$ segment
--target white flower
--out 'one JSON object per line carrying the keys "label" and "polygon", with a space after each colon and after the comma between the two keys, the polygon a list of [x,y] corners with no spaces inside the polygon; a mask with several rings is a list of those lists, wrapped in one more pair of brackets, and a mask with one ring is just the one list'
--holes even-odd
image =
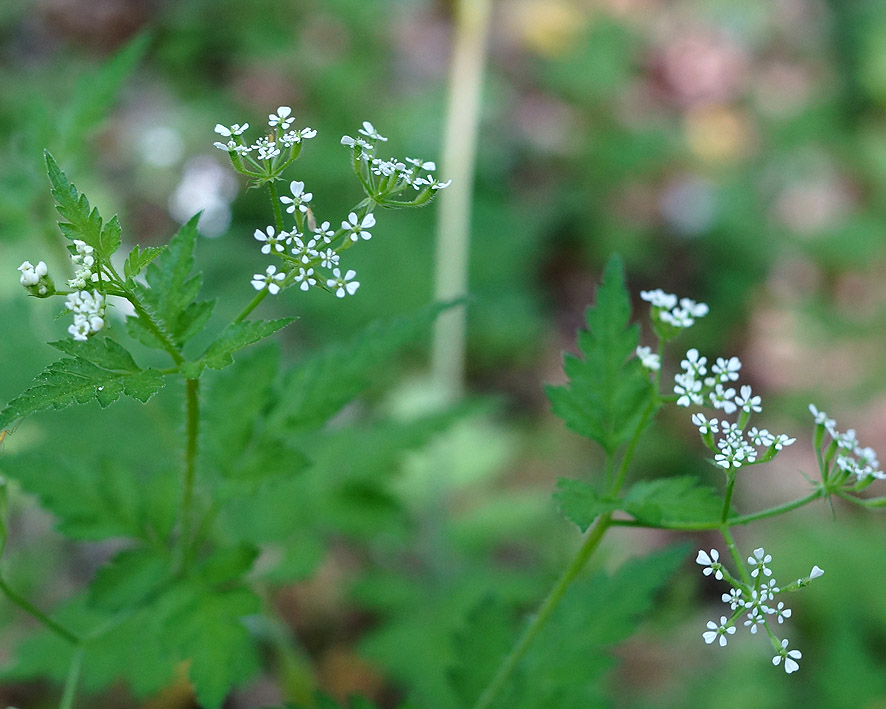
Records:
{"label": "white flower", "polygon": [[702,387],[702,382],[694,379],[691,374],[681,373],[674,376],[675,381],[674,392],[679,395],[676,405],[686,407],[692,404],[701,405],[703,402],[700,392]]}
{"label": "white flower", "polygon": [[319,240],[320,237],[326,244],[330,244],[335,232],[330,227],[330,221],[325,221],[312,230]]}
{"label": "white flower", "polygon": [[719,429],[718,428],[719,420],[715,418],[708,420],[706,418],[702,413],[694,413],[691,418],[692,422],[698,427],[699,433],[703,436],[712,433],[717,433]]}
{"label": "white flower", "polygon": [[721,599],[723,602],[729,605],[731,610],[735,610],[740,606],[744,606],[743,595],[740,589],[737,588],[733,588],[727,593],[722,594]]}
{"label": "white flower", "polygon": [[780,451],[786,446],[791,445],[796,442],[796,438],[789,437],[785,434],[779,434],[770,445],[774,446],[775,449]]}
{"label": "white flower", "polygon": [[738,373],[742,365],[740,361],[737,357],[733,356],[728,360],[718,356],[716,363],[712,367],[713,373],[717,375],[718,380],[722,383],[729,381],[737,381],[739,377]]}
{"label": "white flower", "polygon": [[752,396],[752,391],[751,387],[747,385],[743,385],[740,389],[740,394],[735,399],[736,404],[741,407],[743,411],[747,413],[756,412],[758,413],[762,411],[760,396]]}
{"label": "white flower", "polygon": [[346,135],[341,138],[340,143],[349,147],[352,149],[360,148],[364,158],[368,158],[371,154],[373,150],[373,145],[362,138],[355,138]]}
{"label": "white flower", "polygon": [[752,427],[748,432],[748,436],[752,443],[757,446],[765,446],[767,447],[773,445],[776,440],[774,436],[766,429],[762,429],[758,430],[756,427]]}
{"label": "white flower", "polygon": [[814,565],[810,573],[809,578],[811,580],[821,576],[825,573],[821,568],[816,565]]}
{"label": "white flower", "polygon": [[104,317],[106,305],[104,295],[96,290],[91,291],[81,290],[69,294],[65,304],[68,309],[74,314],[74,323],[67,329],[75,340],[82,341],[86,340],[88,336],[104,328]]}
{"label": "white flower", "polygon": [[291,253],[300,259],[302,263],[307,264],[318,255],[318,251],[314,248],[316,243],[314,239],[309,240],[306,244],[299,236],[293,236],[290,243],[292,244]]}
{"label": "white flower", "polygon": [[713,621],[708,621],[706,627],[710,629],[702,635],[707,644],[711,644],[719,638],[719,645],[722,647],[727,644],[726,634],[732,635],[737,631],[734,626],[730,627],[726,627],[727,619],[725,616],[721,616],[719,625]]}
{"label": "white flower", "polygon": [[288,205],[286,209],[287,213],[294,213],[297,208],[302,214],[308,211],[307,203],[311,201],[313,196],[312,193],[304,193],[304,182],[298,181],[292,181],[290,184],[290,190],[293,197],[285,196],[279,198],[281,203]]}
{"label": "white flower", "polygon": [[320,254],[321,264],[324,268],[330,269],[339,264],[340,257],[332,248],[328,248]]}
{"label": "white flower", "polygon": [[748,557],[747,561],[754,567],[751,573],[752,578],[756,578],[762,570],[763,575],[768,577],[772,575],[772,571],[765,565],[771,562],[772,556],[766,553],[762,547],[754,550],[752,557]]}
{"label": "white flower", "polygon": [[783,602],[779,602],[777,606],[774,610],[774,612],[777,616],[778,623],[783,623],[785,618],[789,618],[792,614],[791,609],[785,607]]}
{"label": "white flower", "polygon": [[838,437],[838,433],[835,427],[836,423],[834,419],[829,418],[825,412],[819,411],[815,405],[810,403],[809,405],[809,409],[813,416],[817,425],[824,425],[829,434],[834,438]]}
{"label": "white flower", "polygon": [[677,295],[665,293],[662,289],[657,289],[653,291],[641,291],[641,299],[651,303],[653,307],[665,309],[673,308],[677,303]]}
{"label": "white flower", "polygon": [[802,653],[797,650],[787,651],[788,641],[786,638],[781,641],[781,649],[776,656],[771,659],[774,666],[778,666],[784,658],[784,666],[785,672],[789,674],[794,672],[799,669],[799,665],[797,661],[802,658]]}
{"label": "white flower", "polygon": [[708,314],[709,308],[707,304],[694,301],[694,300],[687,298],[680,298],[680,304],[681,308],[694,318],[702,317]]}
{"label": "white flower", "polygon": [[230,127],[227,127],[217,123],[213,131],[225,137],[230,137],[240,135],[250,126],[247,122],[241,126],[240,124],[234,124]]}
{"label": "white flower", "polygon": [[710,553],[700,549],[695,560],[697,564],[704,566],[703,573],[706,577],[713,573],[716,580],[723,580],[722,566],[719,562],[719,551],[711,548]]}
{"label": "white flower", "polygon": [[352,280],[356,275],[355,270],[348,270],[342,278],[339,267],[332,270],[335,277],[327,280],[327,287],[331,289],[335,289],[335,295],[340,298],[344,298],[346,294],[353,295],[359,287],[360,283]]}
{"label": "white flower", "polygon": [[281,240],[288,241],[290,235],[286,232],[281,232],[277,234],[274,226],[267,226],[264,232],[257,228],[254,233],[254,238],[260,242],[264,242],[261,251],[264,254],[270,254],[272,250],[280,254],[285,250]]}
{"label": "white flower", "polygon": [[436,164],[431,161],[423,161],[417,158],[411,158],[407,157],[403,159],[408,163],[409,163],[421,170],[430,171],[436,170]]}
{"label": "white flower", "polygon": [[313,268],[305,269],[300,267],[299,271],[294,280],[301,284],[299,288],[303,291],[307,291],[309,287],[315,285],[317,281],[313,278],[314,270]]}
{"label": "white flower", "polygon": [[277,272],[276,266],[272,265],[267,267],[265,274],[254,274],[253,279],[251,282],[253,287],[259,291],[266,288],[271,295],[275,295],[280,292],[280,287],[279,282],[283,280],[286,276],[285,272]]}
{"label": "white flower", "polygon": [[388,140],[387,138],[380,135],[369,121],[363,121],[362,128],[357,131],[372,140],[378,140],[384,142]]}
{"label": "white flower", "polygon": [[439,182],[436,177],[432,175],[429,175],[423,178],[418,178],[414,180],[412,184],[415,189],[420,189],[422,186],[426,186],[435,191],[437,190],[444,189],[452,183],[451,179],[444,182]]}
{"label": "white flower", "polygon": [[291,117],[292,109],[287,106],[279,106],[275,114],[270,114],[268,118],[268,126],[273,127],[279,125],[282,130],[288,130],[294,119]]}
{"label": "white flower", "polygon": [[694,377],[699,377],[704,376],[707,372],[706,363],[707,365],[707,357],[699,357],[698,349],[692,348],[687,351],[685,359],[681,361],[681,367]]}
{"label": "white flower", "polygon": [[735,395],[735,388],[724,389],[722,384],[717,383],[714,391],[709,393],[709,398],[713,407],[721,409],[727,414],[732,414],[737,408],[735,403],[731,400]]}
{"label": "white flower", "polygon": [[367,240],[371,239],[371,233],[365,230],[374,226],[376,222],[374,215],[371,213],[366,214],[360,221],[355,211],[348,214],[348,221],[342,221],[342,228],[351,232],[350,239],[356,242],[360,238]]}
{"label": "white flower", "polygon": [[22,286],[28,287],[37,285],[41,277],[48,275],[48,268],[45,262],[41,261],[35,266],[28,261],[24,261],[18,268],[21,273],[20,282]]}
{"label": "white flower", "polygon": [[636,349],[636,355],[640,360],[643,367],[651,371],[656,371],[660,370],[661,364],[661,360],[660,355],[652,352],[650,347],[644,346],[638,346]]}

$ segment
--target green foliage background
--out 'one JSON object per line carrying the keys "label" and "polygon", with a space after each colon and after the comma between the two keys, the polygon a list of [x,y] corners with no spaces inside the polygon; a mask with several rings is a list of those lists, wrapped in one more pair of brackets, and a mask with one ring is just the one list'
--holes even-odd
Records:
{"label": "green foliage background", "polygon": [[[784,3],[523,1],[498,3],[483,110],[472,227],[469,389],[484,402],[435,416],[414,376],[425,369],[425,346],[406,320],[363,330],[370,323],[417,312],[431,301],[434,210],[379,213],[378,237],[354,255],[362,290],[345,304],[324,294],[294,292],[262,306],[261,318],[300,317],[279,335],[282,347],[259,349],[212,376],[204,445],[221,499],[239,502],[221,514],[231,542],[251,549],[273,541],[257,572],[324,691],[342,700],[350,691],[367,694],[380,706],[397,706],[403,686],[414,687],[417,706],[459,706],[458,693],[483,682],[456,665],[466,622],[491,623],[489,647],[477,648],[474,669],[495,665],[485,657],[541,596],[578,542],[549,497],[557,478],[588,479],[597,473],[599,453],[550,416],[542,384],[562,385],[560,349],[570,349],[610,252],[623,255],[635,318],[646,314],[638,290],[659,287],[709,303],[712,312],[682,341],[710,355],[738,354],[770,417],[801,440],[812,431],[805,404],[813,400],[883,454],[886,437],[883,344],[886,320],[886,8],[877,1]],[[451,22],[449,2],[379,0],[120,2],[17,0],[0,7],[0,262],[1,402],[10,402],[58,354],[45,344],[66,337],[54,305],[24,298],[14,270],[21,261],[44,259],[57,274],[67,263],[42,162],[47,148],[103,215],[118,214],[126,243],[159,246],[180,228],[167,206],[186,174],[224,156],[212,147],[214,123],[261,122],[278,104],[292,104],[299,123],[319,130],[296,165],[322,214],[339,215],[359,196],[337,138],[368,118],[389,138],[392,150],[439,159]],[[772,670],[754,637],[714,652],[699,639],[706,620],[719,612],[719,590],[685,567],[659,593],[639,633],[619,648],[605,683],[590,684],[597,666],[565,663],[564,678],[588,673],[579,698],[552,698],[544,681],[527,679],[538,707],[554,701],[634,707],[705,706],[716,691],[720,706],[792,707],[804,701],[856,708],[883,695],[885,625],[882,521],[839,508],[808,510],[745,534],[746,547],[763,543],[776,560],[776,577],[795,578],[817,563],[827,574],[796,601],[793,635],[804,650],[803,683]],[[162,390],[147,408],[126,400],[105,417],[96,404],[31,417],[7,437],[0,466],[17,465],[5,574],[42,607],[76,606],[78,593],[119,549],[107,535],[139,537],[173,522],[168,504],[181,444],[181,393]],[[230,318],[252,294],[248,276],[264,267],[250,234],[270,220],[265,196],[235,183],[216,192],[230,202],[230,225],[214,238],[197,237],[197,260],[218,318]],[[717,486],[686,417],[667,414],[651,429],[634,466],[641,479],[693,475]],[[170,684],[168,677],[136,672],[131,689],[103,686],[120,664],[114,650],[143,636],[136,616],[92,666],[93,707],[137,706],[136,696]],[[756,471],[739,503],[755,508],[788,498],[815,468],[808,443],[804,453]],[[675,540],[664,536],[627,534],[607,545],[598,594],[613,593],[646,563],[667,566],[669,553],[616,570],[619,562]],[[0,681],[0,701],[27,707],[54,706],[43,664]],[[0,602],[0,661],[33,630],[10,605]],[[216,616],[258,606],[229,588],[200,612]],[[263,687],[260,673],[233,698],[234,706],[255,706]],[[293,684],[303,662],[280,651],[276,676]],[[599,658],[599,638],[578,634],[566,650]],[[359,392],[337,427],[307,434]],[[59,479],[81,481],[82,497],[54,498]],[[233,400],[228,382],[250,379],[254,396]],[[305,382],[326,384],[321,400],[332,409],[316,410]],[[195,597],[168,600],[168,618],[187,612]],[[242,460],[227,460],[226,445],[252,440]],[[273,649],[281,628],[249,628]],[[116,526],[95,522],[97,510],[117,510]],[[187,706],[173,688],[156,706]],[[283,382],[274,378],[279,363],[297,366]],[[279,443],[280,433],[300,430],[304,439]],[[367,369],[345,370],[359,350]],[[295,405],[319,418],[293,420]],[[249,426],[261,411],[265,429]],[[52,658],[51,646],[30,656]]]}

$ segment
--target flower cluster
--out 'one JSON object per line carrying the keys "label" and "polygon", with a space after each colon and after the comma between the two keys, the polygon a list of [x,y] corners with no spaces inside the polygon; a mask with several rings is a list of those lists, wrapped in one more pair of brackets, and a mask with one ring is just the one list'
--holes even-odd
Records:
{"label": "flower cluster", "polygon": [[[738,412],[738,418],[736,422],[715,418],[709,419],[700,413],[693,413],[692,419],[708,448],[715,452],[714,463],[727,470],[737,468],[757,462],[769,461],[786,446],[790,445],[796,441],[785,434],[774,434],[765,429],[747,428],[751,414],[763,412],[761,396],[754,395],[751,386],[741,385],[738,389],[729,385],[738,380],[742,362],[736,357],[720,358],[708,369],[708,360],[692,347],[681,364],[682,372],[675,375],[674,390],[677,406],[708,406],[721,411],[728,416]],[[764,449],[761,455],[758,446]],[[714,434],[720,435],[715,441]]]}
{"label": "flower cluster", "polygon": [[[354,294],[360,286],[354,270],[341,268],[341,253],[357,243],[371,240],[376,221],[373,209],[378,205],[389,207],[418,206],[429,201],[435,192],[450,184],[439,182],[432,174],[436,164],[415,158],[388,160],[376,156],[376,145],[387,141],[370,122],[364,121],[357,137],[344,136],[340,142],[350,148],[352,166],[368,196],[353,208],[335,230],[329,221],[319,222],[314,212],[313,193],[307,190],[303,181],[289,181],[289,193],[278,198],[273,184],[284,170],[298,155],[304,140],[315,137],[316,131],[309,128],[292,130],[293,117],[291,107],[281,106],[268,119],[269,134],[249,146],[243,136],[249,124],[216,125],[215,129],[227,142],[216,142],[215,146],[228,152],[235,169],[255,179],[257,183],[270,183],[272,193],[284,208],[277,211],[277,223],[253,232],[263,254],[277,257],[281,264],[268,266],[264,273],[255,273],[251,281],[253,288],[273,295],[296,283],[303,292],[315,286],[331,292],[340,298]],[[396,199],[397,194],[409,187],[418,192],[408,200]],[[288,225],[283,223],[284,213],[290,216]]]}
{"label": "flower cluster", "polygon": [[[641,298],[652,305],[652,316],[653,324],[658,331],[662,326],[673,331],[669,335],[673,336],[674,332],[690,327],[694,324],[696,319],[708,315],[709,307],[704,303],[700,303],[688,298],[679,298],[673,294],[667,293],[660,289],[652,291],[641,291]],[[670,337],[663,337],[663,339],[670,339]]]}
{"label": "flower cluster", "polygon": [[74,315],[74,322],[68,329],[74,340],[83,341],[87,340],[88,336],[94,334],[103,328],[106,304],[104,295],[97,290],[90,291],[82,290],[69,294],[65,305]]}
{"label": "flower cluster", "polygon": [[[341,144],[347,146],[351,151],[352,167],[363,183],[368,196],[378,203],[385,206],[419,206],[428,202],[436,191],[448,187],[451,181],[440,182],[433,173],[436,169],[435,163],[418,158],[386,159],[377,156],[376,149],[378,143],[389,140],[380,134],[370,122],[364,121],[357,137],[345,135],[341,139]],[[418,193],[409,199],[397,199],[398,195],[410,187]]]}
{"label": "flower cluster", "polygon": [[807,577],[799,579],[785,587],[780,587],[772,576],[770,565],[772,558],[762,547],[754,550],[752,556],[747,557],[748,569],[742,569],[742,580],[734,578],[720,561],[720,555],[717,549],[699,550],[695,562],[702,566],[704,575],[727,581],[731,587],[730,591],[722,594],[721,601],[730,608],[730,616],[720,616],[719,621],[708,621],[702,637],[707,644],[718,643],[721,647],[726,645],[729,636],[734,635],[740,619],[744,616],[743,625],[754,635],[762,626],[770,639],[776,653],[772,659],[773,665],[777,666],[783,663],[784,671],[789,674],[799,669],[798,661],[803,656],[799,650],[788,650],[788,640],[777,638],[770,624],[773,620],[781,625],[793,612],[781,601],[774,603],[776,596],[805,586],[825,572],[815,565]]}
{"label": "flower cluster", "polygon": [[36,266],[32,265],[29,261],[25,261],[17,268],[21,272],[20,281],[21,285],[27,289],[30,293],[39,297],[44,297],[54,293],[54,285],[48,274],[48,268],[45,262],[39,261]]}
{"label": "flower cluster", "polygon": [[248,144],[242,134],[250,127],[248,123],[227,126],[220,124],[215,125],[215,132],[227,140],[223,142],[214,142],[215,147],[227,152],[235,166],[239,171],[261,180],[273,179],[298,156],[304,141],[313,138],[317,135],[317,131],[309,127],[298,129],[291,129],[294,119],[291,108],[287,106],[279,106],[275,113],[269,114],[267,123],[269,130],[268,134],[259,138],[253,144]]}
{"label": "flower cluster", "polygon": [[836,422],[811,403],[809,409],[815,419],[816,427],[815,442],[818,449],[822,448],[826,432],[832,441],[825,447],[824,454],[820,457],[823,477],[825,480],[839,475],[838,483],[854,476],[859,490],[877,479],[885,479],[886,475],[881,469],[875,449],[868,447],[862,447],[858,441],[856,432],[853,428],[841,433],[836,428]]}

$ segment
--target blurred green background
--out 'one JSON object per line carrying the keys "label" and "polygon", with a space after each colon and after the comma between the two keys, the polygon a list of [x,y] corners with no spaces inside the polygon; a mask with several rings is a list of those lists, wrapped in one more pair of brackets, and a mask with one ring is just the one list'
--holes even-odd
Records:
{"label": "blurred green background", "polygon": [[[685,0],[501,0],[495,3],[484,92],[472,222],[467,390],[498,401],[449,431],[441,444],[460,474],[440,481],[432,471],[433,445],[396,460],[399,477],[387,489],[398,504],[377,535],[374,518],[325,535],[300,578],[275,586],[275,604],[310,656],[321,686],[338,697],[359,690],[392,707],[403,685],[421,684],[479,589],[497,585],[530,608],[578,541],[548,499],[557,476],[593,476],[599,454],[549,415],[541,384],[561,381],[560,352],[571,348],[603,265],[614,251],[623,256],[639,316],[646,316],[638,291],[657,287],[709,303],[712,313],[679,342],[710,355],[740,355],[744,381],[764,396],[768,428],[798,435],[798,443],[771,465],[753,468],[738,488],[746,511],[801,495],[815,469],[807,405],[811,400],[884,454],[886,418],[886,4],[878,0]],[[127,243],[161,244],[196,210],[206,209],[198,258],[220,317],[237,312],[252,295],[249,278],[266,264],[250,235],[270,220],[266,194],[248,190],[212,145],[214,124],[261,123],[280,104],[293,106],[297,125],[317,128],[291,175],[311,189],[319,218],[337,222],[361,196],[338,139],[369,119],[385,135],[391,152],[439,160],[453,26],[451,3],[419,0],[11,0],[0,4],[0,310],[0,402],[13,399],[54,355],[44,342],[66,336],[59,304],[25,298],[14,269],[25,259],[46,261],[57,274],[67,266],[40,155],[46,147],[106,217],[118,212]],[[705,621],[720,614],[719,588],[702,582],[689,562],[637,636],[619,649],[611,696],[615,707],[657,707],[754,706],[885,707],[886,699],[886,554],[882,520],[839,507],[808,510],[740,534],[744,548],[765,545],[775,558],[776,578],[796,579],[817,563],[827,574],[793,601],[792,644],[803,648],[802,679],[771,670],[765,641],[754,636],[713,651],[700,641]],[[284,336],[285,361],[350,336],[368,321],[416,311],[432,299],[435,209],[380,213],[372,242],[352,253],[363,286],[344,303],[323,293],[292,291],[262,305],[262,318],[297,313],[302,320]],[[24,422],[5,442],[9,450],[89,455],[108,434],[126,442],[125,451],[101,451],[137,464],[160,442],[178,445],[178,397],[169,393],[149,416],[133,405],[110,419],[91,406]],[[114,546],[65,543],[30,496],[13,495],[13,533],[3,561],[12,577],[46,608],[79,590]],[[665,412],[642,447],[635,469],[639,478],[694,473],[717,485],[685,412]],[[425,350],[417,348],[397,371],[386,371],[370,405],[404,416],[422,395],[415,379],[427,366]],[[53,686],[36,681],[0,686],[0,701],[27,707],[52,706]],[[604,565],[673,541],[673,535],[634,533],[611,540]],[[7,662],[29,624],[0,600],[0,663]],[[280,700],[267,675],[230,700],[233,708]],[[407,558],[424,572],[394,591],[378,581],[401,573]],[[140,706],[120,688],[96,697],[91,707]],[[149,706],[187,707],[173,693]]]}

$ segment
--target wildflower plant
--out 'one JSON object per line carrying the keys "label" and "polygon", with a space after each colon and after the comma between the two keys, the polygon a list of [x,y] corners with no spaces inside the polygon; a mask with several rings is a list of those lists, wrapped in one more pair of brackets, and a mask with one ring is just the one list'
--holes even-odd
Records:
{"label": "wildflower plant", "polygon": [[[71,319],[68,338],[50,344],[64,355],[38,375],[34,384],[0,411],[0,441],[18,421],[41,411],[95,401],[104,409],[125,396],[147,404],[162,388],[181,383],[184,394],[184,462],[177,480],[164,473],[144,480],[131,471],[118,471],[107,480],[102,466],[63,459],[50,464],[4,459],[9,475],[40,496],[74,538],[125,537],[127,547],[99,571],[88,591],[59,611],[47,614],[17,593],[0,573],[0,594],[44,625],[44,632],[22,648],[13,675],[23,677],[57,673],[48,658],[69,660],[61,707],[72,708],[80,679],[92,690],[115,678],[124,678],[142,696],[168,686],[184,661],[200,706],[220,708],[231,688],[249,679],[259,666],[259,633],[249,633],[244,620],[262,615],[260,588],[248,579],[262,543],[274,541],[231,524],[243,502],[265,486],[290,480],[309,464],[303,451],[323,441],[323,424],[371,382],[369,372],[427,329],[442,306],[429,308],[412,318],[370,328],[342,349],[318,353],[279,378],[272,349],[240,353],[292,323],[297,318],[249,319],[264,298],[290,288],[325,290],[339,298],[356,296],[360,283],[346,261],[347,250],[379,236],[374,209],[425,206],[443,186],[432,174],[433,163],[417,159],[389,160],[376,156],[376,147],[388,140],[366,121],[355,138],[342,138],[343,158],[356,174],[365,196],[340,219],[316,217],[314,196],[301,181],[283,177],[318,131],[295,127],[291,109],[283,105],[269,115],[265,133],[247,142],[249,124],[216,125],[217,147],[229,155],[233,168],[270,193],[274,221],[240,237],[257,241],[259,251],[273,261],[260,273],[242,275],[243,292],[257,291],[230,322],[220,327],[211,320],[215,302],[201,299],[202,275],[196,271],[197,215],[184,225],[165,247],[134,247],[123,255],[122,228],[116,217],[106,222],[46,151],[45,166],[71,260],[71,277],[51,273],[44,261],[19,265],[19,280],[29,295],[42,299],[61,298]],[[6,481],[0,487],[0,554],[6,539]],[[164,353],[167,366],[138,363],[158,360],[145,349]],[[132,313],[124,320],[111,314],[124,301]],[[287,194],[278,195],[279,182],[287,184]]]}

